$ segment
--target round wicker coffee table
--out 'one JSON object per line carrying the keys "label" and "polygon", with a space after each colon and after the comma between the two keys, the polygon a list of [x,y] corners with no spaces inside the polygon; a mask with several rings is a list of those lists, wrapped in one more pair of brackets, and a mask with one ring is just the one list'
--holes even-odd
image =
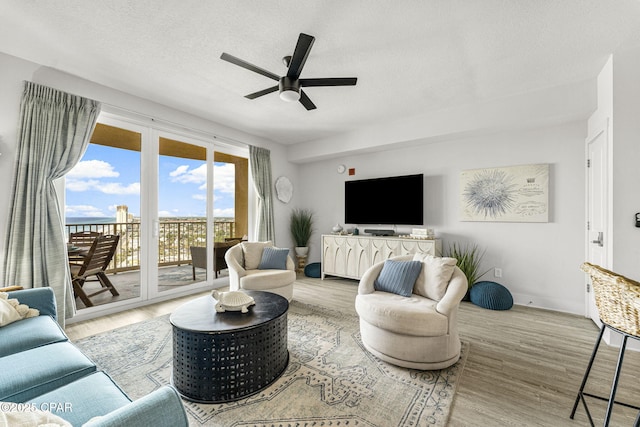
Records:
{"label": "round wicker coffee table", "polygon": [[169,317],[173,328],[173,366],[172,383],[181,395],[188,400],[203,403],[221,403],[240,399],[258,392],[276,380],[286,369],[289,357],[287,345],[287,319],[288,301],[283,297],[274,293],[255,291],[244,291],[254,298],[256,304],[250,307],[248,314],[235,311],[217,313],[214,307],[216,301],[210,296],[197,298],[177,308]]}

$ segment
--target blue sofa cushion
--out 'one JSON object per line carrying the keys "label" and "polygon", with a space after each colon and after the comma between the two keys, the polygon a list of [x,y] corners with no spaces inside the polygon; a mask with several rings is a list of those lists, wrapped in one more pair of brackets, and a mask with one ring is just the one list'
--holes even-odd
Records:
{"label": "blue sofa cushion", "polygon": [[95,364],[69,342],[59,342],[13,354],[0,358],[0,382],[0,401],[15,402],[23,402],[67,384],[96,371]]}
{"label": "blue sofa cushion", "polygon": [[56,342],[62,342],[68,339],[58,324],[49,316],[45,315],[16,321],[1,328],[0,351],[0,358],[9,355]]}
{"label": "blue sofa cushion", "polygon": [[108,375],[103,372],[95,372],[66,385],[32,399],[27,403],[32,403],[36,408],[49,411],[76,426],[80,426],[92,418],[103,415],[129,404],[131,400]]}

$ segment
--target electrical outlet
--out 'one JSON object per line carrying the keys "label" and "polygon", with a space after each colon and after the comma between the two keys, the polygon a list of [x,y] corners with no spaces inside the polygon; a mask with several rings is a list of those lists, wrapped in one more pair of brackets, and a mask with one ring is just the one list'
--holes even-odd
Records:
{"label": "electrical outlet", "polygon": [[494,276],[497,278],[501,278],[502,276],[502,269],[500,268],[495,268],[494,271]]}

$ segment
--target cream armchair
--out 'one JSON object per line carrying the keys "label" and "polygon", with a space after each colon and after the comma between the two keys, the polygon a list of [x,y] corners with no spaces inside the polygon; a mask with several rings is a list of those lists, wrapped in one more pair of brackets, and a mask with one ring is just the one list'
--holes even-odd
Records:
{"label": "cream armchair", "polygon": [[242,289],[251,290],[266,291],[278,294],[291,301],[293,294],[293,284],[296,278],[295,265],[293,261],[289,255],[286,256],[286,269],[265,268],[261,269],[259,268],[263,260],[262,256],[265,248],[273,248],[272,242],[242,242],[230,248],[225,255],[225,259],[229,272],[229,276],[230,290],[238,290]]}
{"label": "cream armchair", "polygon": [[[460,356],[461,344],[458,333],[457,320],[458,307],[467,290],[467,280],[463,272],[456,266],[454,259],[418,255],[414,257],[423,263],[421,270],[409,297],[393,293],[377,290],[375,283],[383,268],[384,262],[376,263],[366,271],[360,281],[355,303],[355,307],[360,319],[360,329],[362,342],[367,350],[380,359],[392,364],[413,369],[428,370],[443,369],[457,362]],[[413,255],[392,258],[393,261],[414,261]]]}

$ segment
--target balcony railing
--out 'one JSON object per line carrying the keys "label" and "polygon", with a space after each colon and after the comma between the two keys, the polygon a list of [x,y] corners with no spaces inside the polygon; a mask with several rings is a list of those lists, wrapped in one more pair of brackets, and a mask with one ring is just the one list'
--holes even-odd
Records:
{"label": "balcony railing", "polygon": [[[158,244],[158,266],[165,266],[187,264],[191,262],[190,246],[206,246],[206,221],[161,221],[159,225]],[[66,224],[67,237],[71,233],[87,231],[92,231],[104,234],[120,234],[120,240],[112,261],[105,272],[112,273],[130,270],[136,270],[140,268],[140,250],[141,246],[140,231],[140,223],[136,222],[122,223]],[[226,238],[234,237],[235,221],[214,221],[214,241],[222,241]]]}

